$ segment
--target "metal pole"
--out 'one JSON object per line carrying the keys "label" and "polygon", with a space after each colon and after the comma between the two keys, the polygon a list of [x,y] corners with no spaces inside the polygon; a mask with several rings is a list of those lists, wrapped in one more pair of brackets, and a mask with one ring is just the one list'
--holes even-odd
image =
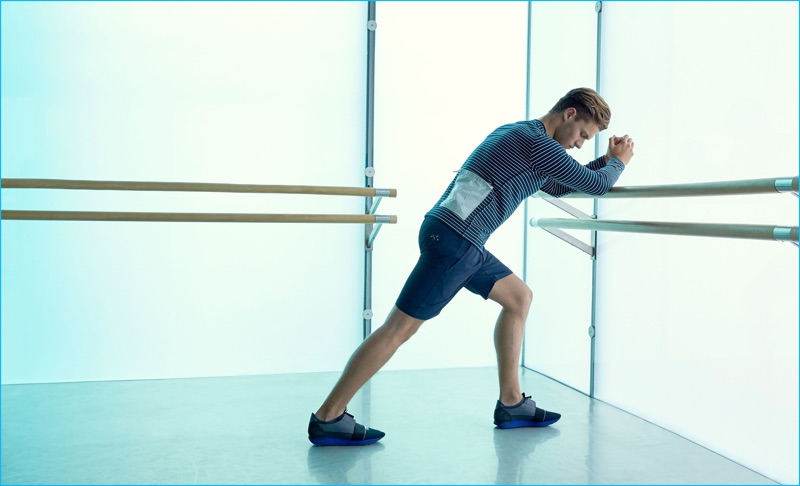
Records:
{"label": "metal pole", "polygon": [[[715,182],[638,186],[626,186],[613,188],[603,196],[594,196],[576,192],[561,197],[565,198],[600,198],[604,199],[619,198],[660,198],[741,195],[764,194],[774,194],[786,192],[797,192],[798,186],[798,176],[793,177],[754,179]],[[551,197],[545,193],[538,192],[536,197]]]}
{"label": "metal pole", "polygon": [[[373,187],[374,167],[374,101],[375,79],[375,32],[377,27],[376,20],[376,1],[369,1],[367,5],[367,71],[366,128],[365,187]],[[373,247],[370,239],[373,232],[373,225],[366,225],[364,233],[364,285],[363,338],[365,339],[372,333],[372,291]],[[371,210],[373,203],[371,196],[365,199],[365,212],[367,213]]]}
{"label": "metal pole", "polygon": [[[526,78],[525,101],[525,120],[530,119],[530,86],[531,52],[532,2],[529,1],[527,7],[527,38],[526,61]],[[528,263],[528,234],[529,230],[527,222],[529,219],[529,202],[527,197],[524,202],[523,258],[522,280],[528,285],[527,269]],[[525,368],[526,336],[527,332],[524,332],[521,351],[521,365]]]}
{"label": "metal pole", "polygon": [[632,221],[583,219],[535,218],[529,223],[535,227],[635,233],[726,238],[777,241],[798,241],[798,226],[781,226],[703,223],[667,222]]}
{"label": "metal pole", "polygon": [[[591,255],[592,267],[591,311],[590,324],[588,331],[590,338],[590,377],[589,396],[593,398],[595,394],[595,383],[596,339],[595,335],[596,323],[597,289],[597,232],[592,230],[591,235],[590,244],[593,254]],[[596,61],[596,90],[599,94],[601,90],[602,18],[602,2],[598,1],[595,5],[595,9],[597,14]],[[600,151],[600,139],[598,134],[595,138],[595,159],[599,157]],[[596,198],[593,203],[593,217],[597,219],[599,208],[598,201]]]}

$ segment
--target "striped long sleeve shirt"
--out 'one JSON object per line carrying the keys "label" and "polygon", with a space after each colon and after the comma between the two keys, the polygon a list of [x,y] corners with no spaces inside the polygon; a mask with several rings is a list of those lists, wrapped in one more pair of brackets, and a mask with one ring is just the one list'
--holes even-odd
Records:
{"label": "striped long sleeve shirt", "polygon": [[503,125],[490,134],[470,155],[435,206],[426,214],[441,220],[481,250],[491,234],[512,215],[522,201],[541,190],[553,196],[558,197],[577,191],[592,195],[604,195],[614,184],[626,166],[614,157],[606,164],[603,156],[583,166],[566,153],[565,149],[547,134],[543,124],[539,119]]}

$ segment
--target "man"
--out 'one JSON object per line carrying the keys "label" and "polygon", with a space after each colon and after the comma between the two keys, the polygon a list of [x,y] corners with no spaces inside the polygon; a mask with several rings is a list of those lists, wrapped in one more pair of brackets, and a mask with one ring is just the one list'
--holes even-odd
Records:
{"label": "man", "polygon": [[469,157],[435,206],[426,214],[419,233],[420,256],[385,323],[368,337],[352,355],[341,377],[319,410],[311,415],[308,431],[310,442],[319,445],[364,445],[379,441],[385,433],[360,425],[345,408],[355,394],[427,320],[436,316],[460,289],[464,288],[500,304],[502,309],[495,328],[494,339],[498,363],[500,390],[493,422],[501,428],[546,426],[556,422],[561,415],[537,407],[535,402],[520,391],[518,366],[524,329],[533,293],[514,273],[483,247],[487,239],[506,220],[526,198],[541,190],[557,197],[576,191],[599,196],[609,191],[633,156],[633,140],[627,136],[610,138],[607,154],[584,166],[568,155],[565,150],[582,147],[583,143],[608,127],[611,110],[598,93],[588,88],[570,90],[543,118],[500,126],[482,142]]}

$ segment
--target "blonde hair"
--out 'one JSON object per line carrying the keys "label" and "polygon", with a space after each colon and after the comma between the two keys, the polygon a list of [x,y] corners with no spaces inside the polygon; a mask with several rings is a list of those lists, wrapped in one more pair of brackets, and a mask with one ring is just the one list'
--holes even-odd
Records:
{"label": "blonde hair", "polygon": [[577,88],[571,90],[554,105],[549,113],[559,113],[564,111],[569,108],[575,108],[578,113],[578,119],[584,121],[592,121],[599,127],[600,131],[605,130],[608,126],[610,122],[611,113],[608,105],[605,101],[595,90],[588,88]]}

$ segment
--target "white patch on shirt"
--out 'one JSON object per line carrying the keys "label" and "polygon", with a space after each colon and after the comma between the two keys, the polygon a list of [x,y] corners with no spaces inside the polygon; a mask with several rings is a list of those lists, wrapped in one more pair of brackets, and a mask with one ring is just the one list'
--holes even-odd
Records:
{"label": "white patch on shirt", "polygon": [[456,177],[455,184],[452,190],[440,205],[450,210],[459,216],[462,220],[466,220],[471,213],[479,206],[492,191],[492,186],[486,181],[476,174],[463,168]]}

